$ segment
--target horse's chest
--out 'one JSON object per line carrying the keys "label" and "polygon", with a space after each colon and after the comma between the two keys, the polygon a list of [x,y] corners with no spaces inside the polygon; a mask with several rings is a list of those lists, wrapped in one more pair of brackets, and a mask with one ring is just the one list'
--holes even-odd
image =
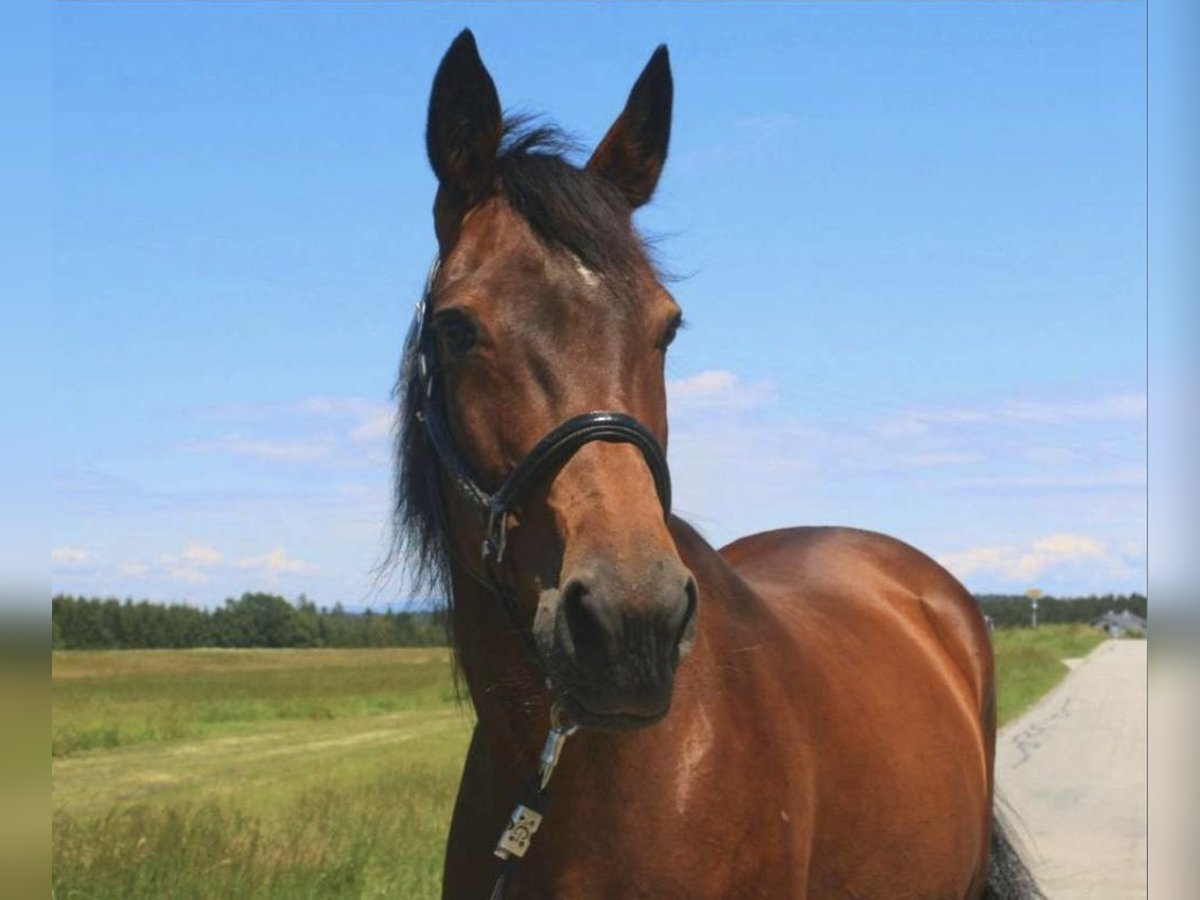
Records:
{"label": "horse's chest", "polygon": [[547,849],[538,873],[530,872],[528,898],[580,898],[614,897],[655,899],[681,897],[710,900],[746,897],[799,897],[806,867],[803,823],[773,803],[770,810],[750,810],[735,800],[685,808],[682,813],[666,798],[657,806],[646,806],[620,821],[593,820],[592,826],[572,829]]}

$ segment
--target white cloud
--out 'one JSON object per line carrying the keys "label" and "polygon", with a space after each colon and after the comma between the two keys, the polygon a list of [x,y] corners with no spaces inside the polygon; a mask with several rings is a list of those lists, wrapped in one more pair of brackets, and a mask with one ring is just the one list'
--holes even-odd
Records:
{"label": "white cloud", "polygon": [[1121,547],[1121,552],[1123,556],[1136,559],[1144,557],[1146,553],[1146,549],[1145,542],[1143,538],[1124,541]]}
{"label": "white cloud", "polygon": [[1147,400],[1145,392],[1129,392],[1091,400],[1061,401],[1007,400],[1000,406],[1000,415],[1009,420],[1047,424],[1057,424],[1081,421],[1137,421],[1145,418],[1147,410]]}
{"label": "white cloud", "polygon": [[326,459],[332,455],[334,446],[327,440],[280,440],[251,438],[240,435],[229,435],[213,441],[190,442],[181,446],[184,450],[200,453],[218,453],[279,462],[313,462]]}
{"label": "white cloud", "polygon": [[1079,459],[1081,455],[1078,451],[1065,447],[1044,445],[1024,448],[1021,452],[1022,457],[1032,462],[1050,464],[1071,462]]}
{"label": "white cloud", "polygon": [[361,417],[369,415],[377,410],[380,404],[362,397],[311,396],[282,407],[283,411],[295,414],[324,418],[341,417]]}
{"label": "white cloud", "polygon": [[297,417],[330,418],[363,415],[379,404],[367,398],[352,396],[312,395],[292,402],[271,404],[267,403],[242,403],[226,404],[201,410],[196,413],[201,418],[219,421],[255,422],[282,417]]}
{"label": "white cloud", "polygon": [[390,438],[396,406],[362,397],[314,395],[290,403],[274,404],[236,404],[205,410],[199,414],[201,418],[219,421],[257,423],[265,430],[285,428],[291,433],[311,431],[318,427],[314,421],[332,423],[321,428],[319,433],[298,439],[236,433],[209,440],[195,441],[184,444],[181,449],[193,452],[246,456],[270,461],[295,462],[347,461],[361,456],[347,444],[375,443]]}
{"label": "white cloud", "polygon": [[988,421],[990,417],[986,412],[979,410],[945,408],[935,409],[906,410],[886,419],[878,426],[879,435],[886,438],[903,438],[920,436],[930,431],[932,426],[942,424],[978,423]]}
{"label": "white cloud", "polygon": [[203,584],[208,582],[210,577],[208,571],[219,565],[223,558],[223,554],[215,548],[206,544],[193,541],[186,545],[180,554],[163,554],[158,560],[165,569],[168,578],[190,584]]}
{"label": "white cloud", "polygon": [[195,567],[185,566],[168,566],[166,573],[168,578],[194,585],[205,584],[210,580],[210,576],[206,573]]}
{"label": "white cloud", "polygon": [[1026,583],[1064,567],[1082,564],[1101,569],[1113,575],[1126,575],[1129,569],[1120,554],[1111,552],[1104,542],[1090,535],[1068,532],[1060,532],[1037,539],[1027,548],[1005,545],[978,546],[942,555],[937,560],[959,579],[966,580],[978,575],[993,575],[1012,582]]}
{"label": "white cloud", "polygon": [[949,452],[938,452],[918,453],[899,458],[898,462],[900,466],[917,467],[929,467],[956,466],[980,462],[985,458],[980,455],[973,453],[947,451]]}
{"label": "white cloud", "polygon": [[1013,548],[1002,546],[979,546],[943,555],[936,560],[959,579],[966,579],[981,571],[993,571],[1006,565],[1006,561],[1013,556]]}
{"label": "white cloud", "polygon": [[223,558],[221,552],[209,545],[193,542],[187,545],[181,555],[182,560],[193,565],[206,566],[214,566],[220,563]]}
{"label": "white cloud", "polygon": [[994,403],[975,408],[950,407],[909,409],[890,417],[879,426],[879,433],[885,437],[903,438],[926,434],[935,425],[979,423],[1065,424],[1083,422],[1126,422],[1143,420],[1146,415],[1146,394],[1142,392],[1124,392],[1095,399],[1048,400],[1021,398],[1006,398]]}
{"label": "white cloud", "polygon": [[95,553],[85,549],[66,546],[52,549],[51,556],[52,566],[62,569],[71,569],[83,567],[95,562],[97,558]]}
{"label": "white cloud", "polygon": [[328,419],[350,419],[355,421],[349,432],[350,439],[356,443],[372,442],[389,438],[396,411],[395,405],[358,397],[312,396],[301,400],[285,408],[286,413]]}
{"label": "white cloud", "polygon": [[703,371],[689,377],[668,380],[667,387],[669,407],[673,412],[682,414],[702,410],[737,410],[757,407],[772,402],[776,397],[775,384],[767,379],[747,384],[731,371],[714,369]]}
{"label": "white cloud", "polygon": [[119,572],[124,575],[136,577],[147,574],[150,570],[150,566],[138,560],[131,560],[123,563],[119,567]]}
{"label": "white cloud", "polygon": [[273,574],[307,574],[315,571],[315,566],[303,560],[288,556],[283,547],[276,547],[260,557],[246,558],[238,561],[235,566],[240,569],[260,570]]}
{"label": "white cloud", "polygon": [[973,488],[998,488],[1075,489],[1125,488],[1144,488],[1147,482],[1147,471],[1144,464],[1116,469],[1086,472],[1045,473],[1022,475],[985,476],[961,479],[957,482],[960,487]]}
{"label": "white cloud", "polygon": [[373,442],[386,439],[391,436],[393,424],[395,419],[395,411],[390,408],[381,408],[373,411],[366,415],[350,432],[351,439],[357,443]]}
{"label": "white cloud", "polygon": [[1043,573],[1048,569],[1062,563],[1083,560],[1104,560],[1107,554],[1106,546],[1094,537],[1071,533],[1058,533],[1035,541],[1032,550],[1021,555],[1015,562],[1012,568],[1015,577],[1033,578]]}

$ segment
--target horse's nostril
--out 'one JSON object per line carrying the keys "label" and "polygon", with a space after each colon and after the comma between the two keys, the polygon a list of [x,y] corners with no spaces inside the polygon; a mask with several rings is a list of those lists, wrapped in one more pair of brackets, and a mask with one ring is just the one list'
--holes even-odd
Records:
{"label": "horse's nostril", "polygon": [[685,585],[685,592],[687,599],[687,606],[683,622],[681,628],[681,633],[688,631],[694,620],[698,602],[698,589],[693,577],[689,577]]}
{"label": "horse's nostril", "polygon": [[579,661],[589,658],[593,660],[603,649],[605,623],[597,602],[587,582],[581,578],[573,578],[563,588],[561,594],[562,609],[574,654]]}
{"label": "horse's nostril", "polygon": [[573,609],[578,610],[582,603],[583,599],[588,592],[588,588],[581,579],[576,578],[570,580],[562,590],[561,599],[565,609],[569,610]]}
{"label": "horse's nostril", "polygon": [[689,651],[694,629],[695,616],[698,603],[698,590],[694,578],[689,576],[684,586],[685,600],[684,610],[675,633],[674,649],[685,655]]}

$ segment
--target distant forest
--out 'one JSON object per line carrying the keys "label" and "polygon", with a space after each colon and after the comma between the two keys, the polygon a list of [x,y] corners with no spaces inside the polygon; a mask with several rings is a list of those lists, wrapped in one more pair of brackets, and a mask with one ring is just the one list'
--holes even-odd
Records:
{"label": "distant forest", "polygon": [[187,605],[55,595],[52,599],[52,647],[56,649],[154,649],[207,647],[276,648],[332,647],[336,648],[444,646],[449,642],[444,613],[440,611],[346,611],[339,603],[331,608],[318,607],[302,595],[293,603],[280,596],[263,593],[247,593],[212,610]]}
{"label": "distant forest", "polygon": [[[1147,596],[1134,593],[1130,594],[1061,598],[1043,596],[1038,599],[1038,623],[1043,624],[1090,622],[1110,611],[1118,612],[1127,610],[1147,619]],[[975,596],[996,627],[1028,627],[1031,623],[1031,600],[1024,595],[1004,595],[984,594]]]}
{"label": "distant forest", "polygon": [[[449,643],[445,615],[442,611],[346,611],[339,603],[332,608],[318,607],[302,595],[293,603],[280,596],[263,593],[247,593],[213,610],[179,604],[59,595],[52,597],[52,645],[54,649],[154,649],[212,647],[333,647],[337,648],[443,646]],[[1146,617],[1148,599],[1141,594],[1109,595],[1078,598],[1040,597],[1038,613],[1039,623],[1089,622],[1107,611],[1129,610]],[[1031,601],[1023,595],[977,595],[977,599],[996,627],[1029,627]]]}

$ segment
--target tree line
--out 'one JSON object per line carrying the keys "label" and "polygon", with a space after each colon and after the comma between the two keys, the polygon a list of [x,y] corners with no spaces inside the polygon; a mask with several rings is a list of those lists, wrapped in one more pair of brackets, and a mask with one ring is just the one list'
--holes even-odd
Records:
{"label": "tree line", "polygon": [[212,610],[181,604],[58,595],[52,597],[52,647],[56,649],[151,649],[211,647],[244,647],[277,648],[332,647],[336,648],[444,646],[449,642],[443,611],[419,611],[349,612],[340,603],[331,608],[319,608],[302,594],[294,604],[280,596],[264,593],[246,593]]}
{"label": "tree line", "polygon": [[[1137,593],[1127,594],[1111,594],[1072,598],[1059,598],[1051,596],[1039,596],[1037,614],[1039,624],[1049,624],[1091,622],[1109,611],[1118,612],[1127,610],[1147,619],[1147,597]],[[1028,627],[1031,623],[1031,599],[1023,595],[982,594],[976,596],[984,611],[991,619],[995,627]]]}
{"label": "tree line", "polygon": [[[445,646],[449,639],[443,610],[349,612],[340,603],[331,608],[318,607],[302,594],[293,604],[281,596],[264,593],[246,593],[212,610],[180,604],[56,595],[52,599],[52,646],[56,649],[151,649],[211,647],[331,647],[335,648]],[[1108,611],[1128,610],[1147,617],[1147,597],[1136,594],[1071,598],[1039,597],[1038,620],[1044,624],[1092,621]],[[975,596],[996,627],[1029,627],[1031,604],[1027,596],[986,594]]]}

